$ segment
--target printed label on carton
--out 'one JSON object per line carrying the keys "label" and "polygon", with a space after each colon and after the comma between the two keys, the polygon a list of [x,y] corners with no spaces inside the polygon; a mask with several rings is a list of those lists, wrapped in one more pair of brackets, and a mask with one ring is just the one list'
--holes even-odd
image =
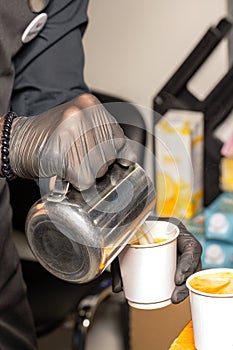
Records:
{"label": "printed label on carton", "polygon": [[167,216],[175,216],[181,218],[190,218],[202,208],[203,198],[203,114],[189,111],[170,110],[155,126],[155,138],[156,160],[155,171],[156,177],[155,181],[156,185],[156,211],[158,215]]}

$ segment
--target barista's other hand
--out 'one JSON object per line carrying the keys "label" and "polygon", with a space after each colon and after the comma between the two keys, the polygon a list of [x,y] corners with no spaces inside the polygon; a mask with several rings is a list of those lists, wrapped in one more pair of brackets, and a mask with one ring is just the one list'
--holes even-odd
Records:
{"label": "barista's other hand", "polygon": [[110,267],[112,279],[112,288],[113,292],[118,293],[122,291],[123,290],[123,286],[121,274],[119,262],[119,260],[117,256],[112,262]]}
{"label": "barista's other hand", "polygon": [[10,143],[10,163],[13,171],[17,176],[26,178],[45,177],[49,178],[56,175],[69,182],[78,189],[83,190],[88,188],[94,183],[96,178],[103,176],[107,171],[109,165],[113,163],[116,159],[123,165],[127,166],[136,160],[136,157],[130,146],[130,141],[126,138],[122,129],[114,118],[94,96],[90,94],[83,94],[72,100],[37,116],[28,118],[24,117],[16,118],[13,122]]}
{"label": "barista's other hand", "polygon": [[[184,300],[188,295],[188,290],[186,286],[186,279],[192,274],[197,271],[201,269],[201,259],[202,249],[201,245],[195,238],[186,228],[181,221],[175,218],[151,217],[150,220],[156,220],[169,221],[173,223],[178,226],[180,231],[179,235],[177,239],[177,265],[175,277],[175,282],[176,286],[172,294],[172,303],[177,304]],[[114,292],[120,292],[123,288],[118,257],[111,263],[112,284],[112,288]]]}
{"label": "barista's other hand", "polygon": [[186,286],[186,281],[189,276],[195,272],[201,270],[201,259],[202,249],[201,245],[195,237],[189,232],[181,221],[175,218],[162,218],[162,217],[158,220],[164,220],[169,221],[174,224],[178,226],[180,231],[179,235],[177,239],[177,265],[175,277],[175,282],[176,286],[173,292],[171,297],[172,303],[177,304],[184,300],[189,294],[188,290]]}

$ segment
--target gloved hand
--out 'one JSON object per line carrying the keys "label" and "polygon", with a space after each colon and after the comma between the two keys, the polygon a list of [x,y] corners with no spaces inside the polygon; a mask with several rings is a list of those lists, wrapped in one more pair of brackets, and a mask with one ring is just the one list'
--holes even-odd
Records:
{"label": "gloved hand", "polygon": [[89,188],[94,182],[96,178],[103,176],[107,171],[109,165],[113,163],[116,159],[123,165],[127,166],[136,160],[136,157],[130,146],[130,141],[125,136],[121,128],[114,118],[94,96],[90,94],[84,94],[66,103],[56,107],[40,115],[29,118],[25,117],[21,117],[14,119],[12,126],[10,144],[10,164],[13,171],[17,176],[27,178],[49,178],[56,175],[69,182],[76,188],[82,190]]}
{"label": "gloved hand", "polygon": [[177,240],[177,265],[175,277],[175,282],[176,286],[171,297],[172,303],[177,304],[184,300],[189,294],[188,290],[186,286],[186,281],[189,276],[195,272],[201,270],[201,259],[202,249],[201,245],[195,237],[189,232],[181,221],[175,218],[162,218],[162,217],[158,219],[168,221],[178,226],[180,231]]}
{"label": "gloved hand", "polygon": [[[177,304],[184,300],[189,294],[188,290],[186,286],[186,279],[192,274],[197,271],[201,269],[201,260],[202,248],[200,244],[191,233],[189,233],[183,224],[178,219],[174,218],[164,218],[166,217],[153,218],[152,216],[151,220],[158,220],[169,221],[174,224],[178,226],[180,231],[179,235],[177,239],[177,265],[175,277],[175,282],[176,286],[173,292],[171,297],[172,303]],[[112,283],[112,287],[114,292],[120,292],[123,288],[118,257],[111,263]]]}

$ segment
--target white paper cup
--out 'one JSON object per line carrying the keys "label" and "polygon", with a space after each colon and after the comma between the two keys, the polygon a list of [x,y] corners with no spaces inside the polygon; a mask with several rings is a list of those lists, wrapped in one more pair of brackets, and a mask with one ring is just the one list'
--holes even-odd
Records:
{"label": "white paper cup", "polygon": [[233,326],[232,322],[233,316],[233,294],[212,294],[199,291],[190,286],[190,282],[194,277],[212,273],[221,272],[229,272],[233,274],[233,269],[223,268],[218,268],[214,269],[209,269],[198,272],[189,277],[186,283],[189,290],[194,337],[195,346],[197,350],[233,350]]}
{"label": "white paper cup", "polygon": [[164,242],[152,244],[145,244],[141,245],[137,244],[128,244],[120,254],[119,259],[124,291],[125,296],[130,306],[141,309],[154,309],[163,307],[169,305],[171,302],[171,295],[175,287],[175,282],[174,282],[176,266],[177,246],[177,237],[179,233],[179,230],[177,226],[169,222],[163,221],[146,221],[145,224],[150,234],[154,239],[159,238],[166,239]]}

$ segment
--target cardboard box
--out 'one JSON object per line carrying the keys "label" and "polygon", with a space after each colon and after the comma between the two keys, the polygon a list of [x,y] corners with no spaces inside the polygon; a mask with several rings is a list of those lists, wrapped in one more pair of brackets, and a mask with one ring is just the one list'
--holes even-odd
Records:
{"label": "cardboard box", "polygon": [[178,110],[170,110],[155,126],[155,143],[156,157],[155,170],[156,194],[157,198],[156,211],[158,215],[165,216],[174,216],[183,219],[192,217],[203,207],[203,114],[197,112]]}
{"label": "cardboard box", "polygon": [[233,193],[228,192],[224,192],[216,198],[205,210],[205,233],[206,239],[214,239],[233,244]]}
{"label": "cardboard box", "polygon": [[168,350],[170,346],[182,330],[191,319],[191,315],[189,298],[186,298],[182,303],[175,305],[174,304],[157,310],[142,310],[130,308],[130,350]]}
{"label": "cardboard box", "polygon": [[229,268],[233,268],[233,245],[219,240],[212,240],[210,239],[205,242],[203,246],[202,263],[202,267],[203,269],[214,268],[223,268],[221,267]]}

